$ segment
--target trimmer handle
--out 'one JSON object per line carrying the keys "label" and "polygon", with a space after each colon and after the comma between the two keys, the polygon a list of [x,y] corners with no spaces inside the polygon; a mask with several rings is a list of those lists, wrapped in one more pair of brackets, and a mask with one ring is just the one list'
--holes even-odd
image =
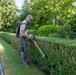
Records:
{"label": "trimmer handle", "polygon": [[33,42],[35,40],[35,36],[33,36],[28,40],[31,42]]}
{"label": "trimmer handle", "polygon": [[43,58],[45,55],[40,48],[35,40],[35,37],[33,35],[30,40],[29,38],[30,43],[31,42],[33,42],[38,49],[42,56]]}

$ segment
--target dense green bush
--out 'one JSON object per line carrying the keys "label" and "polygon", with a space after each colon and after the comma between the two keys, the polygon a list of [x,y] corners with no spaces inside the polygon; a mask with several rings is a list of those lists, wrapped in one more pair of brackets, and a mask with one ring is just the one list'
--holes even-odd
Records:
{"label": "dense green bush", "polygon": [[57,32],[60,38],[70,38],[72,36],[71,33],[71,26],[69,25],[64,25],[66,26],[62,26],[58,31],[59,32]]}
{"label": "dense green bush", "polygon": [[52,33],[51,35],[50,33],[48,37],[59,38],[59,35],[56,33]]}
{"label": "dense green bush", "polygon": [[[27,52],[28,50],[28,55],[30,59],[30,61],[35,63],[41,65],[42,68],[45,68],[50,71],[51,74],[49,75],[76,75],[76,62],[75,64],[76,60],[76,40],[69,40],[57,38],[51,38],[45,37],[47,38],[43,37],[36,37],[36,41],[37,41],[40,47],[45,54],[45,57],[43,58],[33,43],[28,42],[28,48]],[[7,41],[13,45],[13,47],[17,48],[20,46],[18,46],[19,44],[17,38],[15,38],[15,35],[11,33],[6,33],[2,32],[4,33],[0,33],[1,38],[2,37]]]}
{"label": "dense green bush", "polygon": [[73,13],[72,18],[69,23],[71,26],[73,32],[76,32],[76,14],[74,14]]}
{"label": "dense green bush", "polygon": [[29,29],[29,33],[35,35],[37,35],[37,31],[35,29],[31,29],[30,31]]}
{"label": "dense green bush", "polygon": [[56,33],[60,28],[60,26],[56,25],[45,25],[40,27],[39,27],[37,31],[37,34],[40,36],[47,36],[52,33]]}
{"label": "dense green bush", "polygon": [[12,46],[18,50],[19,50],[19,40],[20,39],[16,38],[15,34],[11,33],[13,34],[5,32],[3,33],[4,32],[0,33],[0,35],[4,40],[5,38],[5,42],[6,41],[11,44],[12,44]]}

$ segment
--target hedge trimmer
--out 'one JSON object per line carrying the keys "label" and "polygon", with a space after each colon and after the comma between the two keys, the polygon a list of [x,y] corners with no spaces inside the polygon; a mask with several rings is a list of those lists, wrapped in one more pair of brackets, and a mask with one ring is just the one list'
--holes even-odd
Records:
{"label": "hedge trimmer", "polygon": [[33,42],[38,49],[42,56],[43,58],[45,55],[42,51],[39,46],[35,40],[35,38],[36,37],[32,36],[31,39],[28,39],[32,42]]}

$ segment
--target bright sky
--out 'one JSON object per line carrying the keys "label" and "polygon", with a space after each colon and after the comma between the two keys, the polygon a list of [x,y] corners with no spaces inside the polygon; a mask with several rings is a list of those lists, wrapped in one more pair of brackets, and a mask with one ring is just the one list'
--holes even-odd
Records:
{"label": "bright sky", "polygon": [[[20,9],[22,5],[24,0],[15,0],[16,4],[18,7]],[[76,1],[74,5],[76,6]],[[31,0],[28,0],[29,3]]]}
{"label": "bright sky", "polygon": [[23,0],[15,0],[16,4],[18,7],[20,9],[23,3]]}
{"label": "bright sky", "polygon": [[[24,0],[15,0],[16,4],[17,5],[20,10],[23,3]],[[28,0],[29,3],[31,0]]]}

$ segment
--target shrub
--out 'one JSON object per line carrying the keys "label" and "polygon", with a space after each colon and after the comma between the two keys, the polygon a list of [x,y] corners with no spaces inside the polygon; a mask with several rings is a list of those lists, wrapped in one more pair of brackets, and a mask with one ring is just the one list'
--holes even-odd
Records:
{"label": "shrub", "polygon": [[56,33],[52,33],[51,35],[50,33],[48,37],[51,37],[56,38],[60,36]]}
{"label": "shrub", "polygon": [[74,14],[73,13],[72,18],[69,23],[71,25],[72,31],[76,33],[76,14]]}
{"label": "shrub", "polygon": [[[45,37],[47,38],[43,37],[36,37],[36,39],[41,49],[45,54],[45,55],[44,59],[39,52],[38,50],[33,43],[28,42],[28,48],[27,52],[28,50],[28,55],[32,63],[33,62],[37,64],[41,65],[42,68],[45,68],[50,71],[51,75],[76,75],[76,70],[75,72],[76,68],[76,40],[69,40],[57,38],[51,38]],[[15,35],[10,33],[0,33],[0,37],[1,36],[8,41],[14,46],[12,47],[16,47],[18,48],[17,42],[19,45],[17,38],[15,38]],[[10,35],[10,40],[8,40],[9,38]]]}
{"label": "shrub", "polygon": [[60,38],[66,38],[66,32],[64,28],[62,26],[61,29],[56,33],[58,33]]}
{"label": "shrub", "polygon": [[29,33],[35,35],[37,35],[37,33],[35,29],[31,29],[30,31],[29,29]]}
{"label": "shrub", "polygon": [[37,34],[40,36],[47,36],[52,33],[55,33],[59,30],[60,26],[56,25],[45,25],[40,27],[39,27],[37,31]]}
{"label": "shrub", "polygon": [[58,31],[59,32],[57,32],[60,38],[70,38],[70,36],[71,26],[69,25],[64,25],[66,26],[62,26]]}
{"label": "shrub", "polygon": [[70,38],[71,39],[72,39],[76,38],[76,33],[72,31],[69,32]]}
{"label": "shrub", "polygon": [[10,44],[16,49],[19,50],[19,40],[20,39],[16,38],[15,34],[12,33],[2,32],[1,31],[0,35],[4,40],[5,38],[5,42],[6,41]]}

